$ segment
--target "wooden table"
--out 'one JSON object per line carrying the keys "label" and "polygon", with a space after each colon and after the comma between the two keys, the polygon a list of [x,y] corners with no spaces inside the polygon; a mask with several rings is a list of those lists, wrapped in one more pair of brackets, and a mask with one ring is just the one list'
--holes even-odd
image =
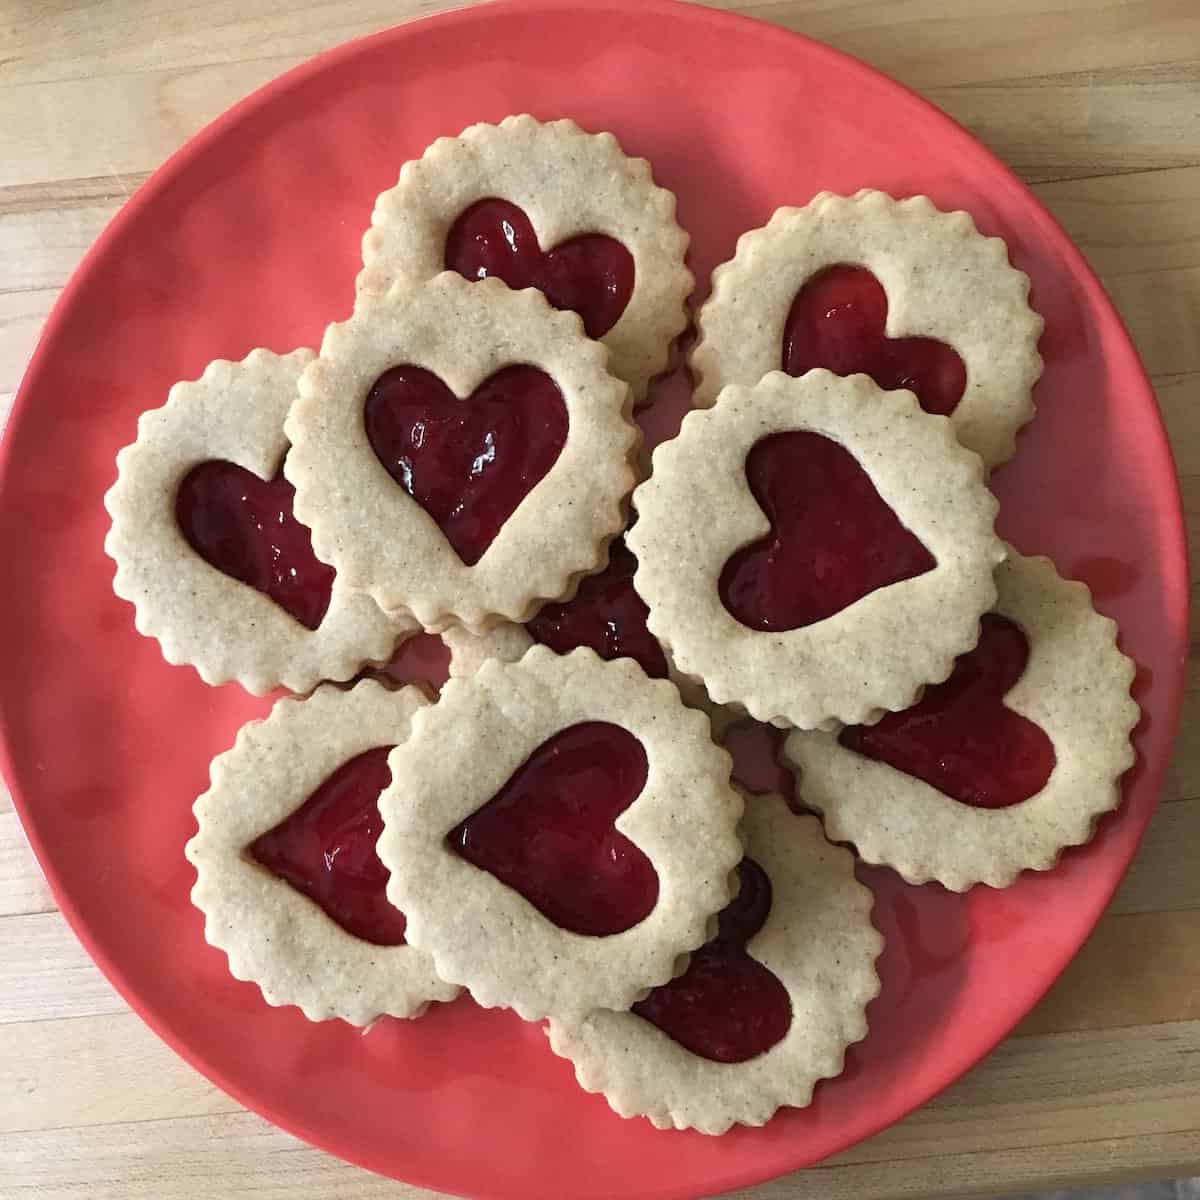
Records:
{"label": "wooden table", "polygon": [[[1089,255],[1126,319],[1155,382],[1175,449],[1190,515],[1200,510],[1200,0],[728,0],[725,6],[802,30],[872,63],[916,88],[968,126],[1022,174]],[[1092,1181],[1200,1172],[1200,716],[1195,672],[1170,785],[1127,882],[1076,963],[1013,1037],[949,1092],[884,1134],[814,1169],[743,1194],[762,1200],[982,1195]],[[432,0],[85,0],[0,0],[0,413],[5,413],[42,322],[79,257],[130,193],[180,143],[241,96],[319,50],[445,5]],[[217,1091],[158,1042],[108,986],[57,913],[7,797],[0,787],[0,1197],[178,1200],[203,1196],[325,1200],[428,1195],[363,1173],[290,1138]]]}

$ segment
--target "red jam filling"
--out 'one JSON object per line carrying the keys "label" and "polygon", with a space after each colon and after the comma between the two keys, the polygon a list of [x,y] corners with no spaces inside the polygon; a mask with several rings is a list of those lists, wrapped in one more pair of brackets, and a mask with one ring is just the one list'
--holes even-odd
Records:
{"label": "red jam filling", "polygon": [[736,898],[719,915],[717,936],[692,954],[687,971],[634,1004],[631,1011],[652,1023],[692,1053],[712,1061],[728,1063],[744,1062],[767,1051],[787,1034],[792,1018],[790,998],[779,978],[745,951],[746,943],[760,931],[769,914],[772,900],[771,884],[764,870],[748,857],[739,866],[740,889]]}
{"label": "red jam filling", "polygon": [[944,683],[927,688],[918,704],[902,712],[886,714],[876,725],[847,727],[838,737],[843,746],[918,778],[959,802],[980,808],[1002,808],[1022,802],[1043,789],[1057,761],[1052,742],[1041,728],[1003,704],[1003,698],[1025,671],[1029,650],[1024,632],[1006,617],[989,613],[982,618],[981,636],[976,648],[959,658],[950,677]]}
{"label": "red jam filling", "polygon": [[277,826],[258,837],[249,848],[252,858],[320,906],[327,915],[351,935],[379,946],[404,944],[406,917],[388,902],[385,891],[389,873],[377,856],[375,845],[384,827],[377,805],[379,794],[391,783],[387,759],[391,747],[385,746],[363,752],[342,765],[296,810]]}
{"label": "red jam filling", "polygon": [[430,515],[466,566],[478,562],[515,509],[555,463],[565,443],[568,426],[567,408],[557,384],[543,371],[527,365],[508,366],[487,378],[467,400],[459,400],[436,375],[414,365],[392,367],[377,379],[367,395],[364,410],[365,432],[375,453],[396,482]]}
{"label": "red jam filling", "polygon": [[473,204],[457,218],[446,240],[445,267],[473,281],[495,275],[513,289],[538,288],[555,308],[579,313],[589,337],[600,338],[615,325],[628,304],[634,285],[635,269],[632,254],[618,241],[605,235],[589,234],[572,238],[543,253],[528,217],[517,205],[490,197]]}
{"label": "red jam filling", "polygon": [[741,623],[755,630],[783,632],[824,620],[877,589],[925,573],[937,564],[925,547],[900,521],[879,495],[867,473],[843,446],[815,432],[799,431],[769,435],[755,444],[746,457],[746,473],[751,492],[772,524],[768,535],[736,552],[726,563],[718,584],[724,607]]}
{"label": "red jam filling", "polygon": [[613,826],[615,821],[643,790],[649,765],[640,741],[622,728],[605,722],[587,722],[566,728],[542,744],[491,799],[447,835],[447,842],[459,855],[515,890],[557,926],[578,934],[598,936],[617,934],[637,924],[653,910],[658,896],[658,877],[648,858]]}
{"label": "red jam filling", "polygon": [[934,339],[918,337],[888,339],[885,334],[888,303],[885,291],[871,272],[857,266],[837,265],[825,269],[807,281],[795,297],[784,328],[782,368],[795,377],[820,366],[841,375],[867,373],[883,390],[908,389],[915,393],[923,409],[933,414],[950,415],[961,399],[967,382],[964,362],[951,347]]}
{"label": "red jam filling", "polygon": [[632,585],[637,560],[621,540],[611,545],[608,565],[605,570],[582,581],[574,598],[567,602],[547,604],[524,626],[534,640],[562,654],[581,646],[590,647],[605,660],[627,657],[633,658],[651,678],[664,678],[667,674],[667,663],[662,648],[646,626],[648,609]]}
{"label": "red jam filling", "polygon": [[787,736],[786,731],[750,718],[744,718],[728,727],[721,740],[733,759],[732,780],[744,789],[753,793],[779,793],[793,810],[799,807],[796,776],[783,762],[782,748]]}
{"label": "red jam filling", "polygon": [[281,473],[268,481],[231,462],[216,460],[197,465],[185,476],[177,491],[175,509],[177,524],[192,549],[214,568],[266,595],[308,629],[317,630],[328,607],[335,575],[334,569],[318,560],[312,551],[310,531],[293,516],[294,489]]}

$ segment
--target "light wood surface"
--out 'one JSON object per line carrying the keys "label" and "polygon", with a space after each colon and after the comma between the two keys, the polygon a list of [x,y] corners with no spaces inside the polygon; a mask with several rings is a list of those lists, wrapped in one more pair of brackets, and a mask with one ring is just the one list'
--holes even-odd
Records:
{"label": "light wood surface", "polygon": [[[1180,469],[1193,538],[1200,519],[1200,0],[730,0],[723,5],[809,33],[867,60],[919,90],[972,129],[1022,174],[1089,255],[1127,321],[1157,387]],[[1193,655],[1188,704],[1171,780],[1133,871],[1079,959],[1013,1038],[947,1093],[888,1132],[821,1166],[742,1194],[755,1200],[976,1196],[1088,1182],[1200,1172],[1200,681]],[[0,424],[44,317],[85,249],[128,195],[183,140],[244,94],[317,51],[445,4],[421,0],[0,0]],[[0,787],[0,1200],[192,1200],[196,1197],[329,1200],[430,1195],[367,1175],[282,1134],[214,1089],[156,1040],[102,979],[57,913],[7,798]]]}

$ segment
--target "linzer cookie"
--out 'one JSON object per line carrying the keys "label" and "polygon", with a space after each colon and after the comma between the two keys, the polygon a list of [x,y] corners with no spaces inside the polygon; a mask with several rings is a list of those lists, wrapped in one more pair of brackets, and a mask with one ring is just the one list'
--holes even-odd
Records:
{"label": "linzer cookie", "polygon": [[134,605],[137,630],[159,640],[165,658],[173,664],[191,663],[209,685],[235,680],[259,695],[281,685],[305,693],[323,679],[346,680],[364,664],[387,661],[398,641],[418,628],[409,618],[385,615],[368,596],[355,593],[312,549],[309,531],[293,514],[293,489],[280,471],[289,447],[283,424],[311,350],[299,350],[281,357],[259,348],[241,362],[214,361],[197,380],[174,385],[164,406],[141,415],[137,440],[117,455],[118,479],[104,499],[113,522],[104,547],[117,564],[114,592]]}
{"label": "linzer cookie", "polygon": [[629,388],[605,370],[606,349],[585,337],[572,316],[553,311],[538,291],[514,292],[495,279],[471,284],[451,272],[422,284],[400,284],[379,301],[360,303],[350,321],[327,328],[319,357],[306,368],[286,427],[294,445],[285,469],[296,490],[296,512],[313,530],[313,544],[353,586],[367,590],[386,611],[407,611],[432,632],[457,623],[479,631],[502,620],[524,621],[542,601],[570,594],[579,576],[601,568],[609,540],[623,529],[639,433],[629,419]]}
{"label": "linzer cookie", "polygon": [[836,721],[861,722],[909,705],[923,685],[946,679],[957,655],[972,647],[978,635],[979,618],[995,600],[993,569],[1005,553],[992,528],[997,504],[984,485],[981,460],[958,443],[948,419],[923,412],[909,392],[882,392],[864,375],[844,378],[816,369],[798,380],[774,371],[753,388],[730,386],[713,408],[686,416],[679,436],[655,450],[653,475],[633,494],[639,520],[626,537],[639,562],[634,585],[649,607],[648,627],[666,647],[681,671],[701,677],[713,702],[740,704],[759,720],[815,729]]}
{"label": "linzer cookie", "polygon": [[451,679],[438,702],[415,717],[412,737],[390,755],[393,782],[379,800],[384,823],[378,854],[392,873],[387,896],[407,915],[409,939],[432,955],[440,977],[464,985],[484,1007],[508,1006],[530,1021],[552,1015],[570,1024],[597,1007],[627,1009],[643,990],[670,980],[680,958],[705,941],[709,920],[729,902],[742,849],[736,831],[743,800],[730,784],[730,756],[712,743],[704,715],[684,707],[670,682],[650,679],[628,658],[605,663],[587,648],[560,656],[535,645],[514,665],[491,660],[469,679]]}
{"label": "linzer cookie", "polygon": [[675,195],[654,183],[646,160],[626,157],[612,133],[588,134],[567,119],[544,124],[527,115],[508,117],[498,125],[476,124],[457,137],[438,139],[418,159],[405,163],[396,186],[378,196],[363,247],[364,268],[357,281],[360,295],[379,295],[398,278],[424,279],[450,269],[471,280],[495,276],[514,288],[539,288],[556,308],[577,312],[589,337],[601,339],[611,352],[611,371],[631,384],[637,402],[644,400],[650,380],[667,368],[673,342],[689,323],[685,303],[694,281],[684,262],[689,238],[675,220]]}
{"label": "linzer cookie", "polygon": [[677,672],[663,648],[646,627],[647,608],[632,585],[637,562],[621,539],[610,545],[608,565],[601,572],[583,579],[572,599],[542,606],[524,625],[505,623],[479,636],[462,629],[447,629],[441,636],[450,652],[449,673],[451,677],[469,677],[490,657],[514,663],[534,644],[545,644],[560,654],[585,645],[606,660],[627,656],[637,662],[650,678],[670,678],[676,685],[685,703],[707,713],[717,737],[741,715],[711,703],[700,683]]}
{"label": "linzer cookie", "polygon": [[735,258],[715,269],[711,296],[698,316],[699,338],[690,357],[698,382],[695,404],[708,407],[728,383],[752,385],[774,369],[798,376],[813,368],[870,375],[884,390],[911,389],[927,411],[949,417],[960,440],[992,466],[1013,456],[1016,433],[1034,414],[1031,392],[1043,366],[1036,347],[1044,324],[1028,303],[1029,279],[1010,264],[1004,241],[980,235],[967,212],[941,212],[924,196],[895,200],[879,191],[864,190],[850,197],[821,193],[804,208],[780,208],[766,225],[740,237]]}
{"label": "linzer cookie", "polygon": [[637,1001],[630,1012],[596,1011],[574,1028],[552,1021],[548,1030],[553,1050],[574,1062],[578,1083],[589,1092],[601,1092],[620,1116],[647,1116],[657,1128],[694,1128],[709,1134],[722,1134],[734,1124],[763,1125],[782,1105],[806,1106],[817,1081],[841,1074],[846,1047],[866,1036],[866,1007],[880,989],[874,965],[883,941],[870,922],[871,892],[855,879],[852,854],[825,841],[816,818],[794,814],[779,795],[748,796],[742,830],[745,847],[738,894],[720,915],[717,935],[692,955],[687,971]]}
{"label": "linzer cookie", "polygon": [[1046,870],[1055,865],[1063,849],[1090,841],[1098,818],[1120,804],[1120,778],[1136,758],[1129,738],[1140,714],[1130,692],[1135,666],[1116,646],[1116,624],[1094,612],[1086,586],[1060,578],[1048,560],[1010,554],[996,574],[999,593],[995,609],[984,617],[979,645],[961,658],[945,683],[927,689],[916,706],[868,726],[851,726],[835,734],[794,732],[784,744],[784,756],[798,772],[803,802],[821,812],[829,837],[853,844],[865,861],[893,866],[909,883],[939,882],[955,892],[981,882],[998,888],[1012,884],[1022,870]]}
{"label": "linzer cookie", "polygon": [[387,754],[408,736],[412,715],[427,703],[415,687],[392,692],[369,680],[346,692],[332,687],[320,688],[308,701],[280,700],[266,719],[243,726],[232,749],[213,760],[211,787],[195,804],[199,830],[185,848],[198,873],[191,899],[204,912],[206,940],[226,953],[233,976],[257,983],[269,1004],[298,1006],[311,1021],[338,1018],[364,1026],[380,1015],[418,1017],[430,1001],[452,999],[459,990],[437,978],[427,955],[405,942],[405,918],[386,898],[387,872],[374,851],[382,823],[376,802],[388,779]]}

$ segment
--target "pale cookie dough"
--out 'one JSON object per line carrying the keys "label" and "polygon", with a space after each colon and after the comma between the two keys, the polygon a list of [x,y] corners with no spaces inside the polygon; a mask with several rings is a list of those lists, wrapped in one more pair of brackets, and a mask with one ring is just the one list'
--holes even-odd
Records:
{"label": "pale cookie dough", "polygon": [[369,749],[404,741],[413,715],[428,703],[413,686],[394,692],[368,680],[347,691],[325,686],[306,700],[280,700],[265,720],[248,723],[239,731],[234,747],[212,761],[210,789],[195,802],[199,832],[187,843],[186,854],[199,876],[192,892],[193,903],[205,913],[205,940],[226,953],[233,977],[256,983],[270,1005],[297,1005],[311,1021],[339,1018],[362,1027],[383,1014],[404,1018],[420,1016],[430,1001],[449,1001],[460,989],[439,980],[428,956],[411,945],[379,946],[350,935],[310,899],[252,859],[246,847],[291,815],[341,765]]}
{"label": "pale cookie dough", "polygon": [[[683,706],[673,685],[664,680],[649,680],[632,660],[603,661],[586,648],[561,657],[537,645],[513,665],[490,660],[470,679],[451,679],[444,687],[439,702],[416,717],[411,739],[391,753],[392,785],[379,800],[386,827],[377,850],[392,874],[387,896],[406,913],[410,940],[432,954],[440,977],[466,986],[481,1006],[510,1006],[528,1021],[550,1016],[576,1022],[594,1007],[627,1008],[643,990],[672,978],[679,959],[706,940],[709,919],[729,902],[742,849],[736,830],[743,798],[730,784],[731,758],[712,743],[704,715]],[[517,892],[447,847],[446,834],[488,802],[544,742],[565,729],[585,722],[610,722],[640,740],[648,760],[648,776],[641,793],[616,820],[616,828],[650,859],[658,878],[658,901],[643,921],[609,936],[585,936],[560,928]]]}
{"label": "pale cookie dough", "polygon": [[1028,304],[1029,278],[1010,264],[1004,241],[981,236],[966,212],[941,213],[924,195],[896,201],[881,191],[863,190],[849,197],[822,192],[803,208],[779,208],[766,226],[741,235],[734,258],[714,270],[712,293],[698,316],[699,337],[689,359],[697,380],[695,405],[708,408],[728,383],[754,385],[764,374],[781,368],[784,327],[794,299],[805,283],[823,269],[840,264],[864,266],[877,278],[888,296],[887,337],[921,336],[940,340],[957,351],[967,369],[966,391],[950,418],[960,440],[991,467],[1013,456],[1016,432],[1033,417],[1032,389],[1043,369],[1037,346],[1044,322]]}
{"label": "pale cookie dough", "polygon": [[117,564],[113,587],[116,594],[134,605],[137,631],[159,640],[164,658],[172,664],[192,664],[206,683],[217,685],[234,679],[251,692],[261,695],[281,685],[295,692],[307,692],[323,679],[346,680],[364,664],[388,661],[398,641],[419,628],[407,617],[385,615],[371,599],[350,589],[341,575],[335,580],[328,610],[316,631],[308,629],[265,595],[227,575],[201,558],[185,540],[174,515],[177,489],[193,467],[210,460],[227,460],[265,479],[274,478],[289,447],[283,423],[296,394],[297,380],[314,353],[302,348],[282,357],[258,348],[240,362],[213,361],[198,380],[175,384],[164,406],[141,415],[137,440],[118,453],[118,479],[104,499],[113,521],[104,548]]}
{"label": "pale cookie dough", "polygon": [[[466,678],[476,673],[485,662],[493,658],[508,663],[517,662],[536,642],[524,626],[506,622],[481,635],[475,635],[462,628],[452,628],[443,632],[441,638],[450,653],[449,674],[450,678]],[[678,672],[664,649],[668,664],[668,677],[676,686],[684,703],[703,712],[709,717],[714,738],[721,738],[731,726],[744,718],[744,714],[736,710],[713,704],[708,698],[701,683]]]}
{"label": "pale cookie dough", "polygon": [[[756,720],[805,728],[829,727],[833,722],[861,723],[909,705],[922,685],[947,678],[955,658],[978,640],[979,618],[995,600],[992,570],[1005,553],[992,527],[998,503],[983,484],[981,459],[958,444],[948,419],[923,412],[910,392],[882,392],[865,376],[840,377],[819,369],[797,380],[775,371],[754,387],[729,386],[714,407],[685,416],[679,436],[655,449],[652,475],[633,495],[639,520],[626,537],[639,562],[634,584],[650,609],[649,628],[669,649],[679,669],[702,678],[714,703],[740,703]],[[771,526],[746,483],[745,459],[752,446],[769,434],[808,429],[840,443],[860,462],[881,497],[937,561],[932,570],[872,592],[823,621],[785,632],[761,632],[744,626],[724,606],[717,586],[723,566],[738,549],[764,536]]]}
{"label": "pale cookie dough", "polygon": [[866,1007],[881,989],[874,965],[884,941],[870,921],[872,893],[855,879],[852,854],[825,841],[816,818],[794,814],[778,794],[749,797],[741,829],[747,856],[763,869],[771,884],[772,904],[764,926],[747,944],[747,953],[770,970],[787,990],[793,1019],[784,1037],[758,1056],[743,1062],[715,1062],[689,1051],[656,1026],[632,1012],[597,1011],[573,1029],[553,1020],[548,1031],[553,1050],[574,1063],[578,1082],[587,1092],[603,1093],[613,1109],[623,1117],[645,1116],[658,1128],[696,1129],[707,1134],[723,1134],[734,1124],[764,1125],[782,1105],[801,1107],[811,1103],[815,1082],[841,1074],[846,1047],[867,1035]]}
{"label": "pale cookie dough", "polygon": [[[608,542],[625,527],[625,502],[636,477],[631,463],[641,436],[630,419],[629,387],[605,371],[606,349],[583,336],[573,315],[554,312],[537,291],[513,292],[496,280],[470,283],[450,272],[422,284],[400,283],[381,300],[361,303],[349,321],[327,327],[319,357],[306,368],[286,428],[293,445],[285,470],[296,489],[296,513],[311,529],[316,553],[334,564],[350,584],[369,592],[386,612],[409,612],[432,633],[458,623],[480,632],[504,619],[523,621],[545,600],[571,594],[579,578],[604,564]],[[376,380],[390,367],[412,364],[437,375],[457,397],[469,396],[482,382],[506,366],[528,364],[547,372],[561,391],[570,423],[565,443],[556,461],[516,508],[478,562],[465,566],[430,515],[391,477],[368,441],[363,416],[365,399]]]}
{"label": "pale cookie dough", "polygon": [[543,124],[528,115],[506,117],[499,125],[474,124],[457,137],[439,138],[420,158],[404,164],[397,185],[376,198],[371,228],[363,237],[363,269],[357,282],[360,296],[380,295],[396,278],[426,279],[445,269],[445,240],[457,218],[478,200],[496,198],[515,204],[527,214],[543,251],[581,234],[604,234],[621,242],[635,259],[634,289],[624,313],[601,339],[611,352],[610,370],[631,385],[637,404],[644,402],[650,380],[668,368],[673,343],[689,324],[685,303],[695,283],[684,262],[689,238],[675,220],[675,195],[654,183],[647,160],[626,157],[612,133],[587,134],[567,119]]}
{"label": "pale cookie dough", "polygon": [[794,732],[784,744],[784,758],[798,773],[803,802],[821,813],[829,837],[853,844],[866,862],[890,865],[913,885],[935,881],[958,893],[980,882],[998,888],[1012,884],[1022,870],[1048,870],[1056,864],[1063,849],[1090,841],[1098,818],[1121,803],[1120,777],[1136,760],[1130,737],[1140,712],[1130,693],[1136,665],[1116,647],[1116,623],[1094,612],[1086,586],[1060,578],[1047,558],[1024,558],[1013,551],[997,571],[998,599],[994,610],[1020,626],[1029,641],[1029,660],[1023,675],[1003,699],[1006,706],[1040,726],[1052,741],[1057,761],[1044,788],[1026,800],[1006,808],[984,809],[961,803],[919,779],[840,745],[835,734]]}

